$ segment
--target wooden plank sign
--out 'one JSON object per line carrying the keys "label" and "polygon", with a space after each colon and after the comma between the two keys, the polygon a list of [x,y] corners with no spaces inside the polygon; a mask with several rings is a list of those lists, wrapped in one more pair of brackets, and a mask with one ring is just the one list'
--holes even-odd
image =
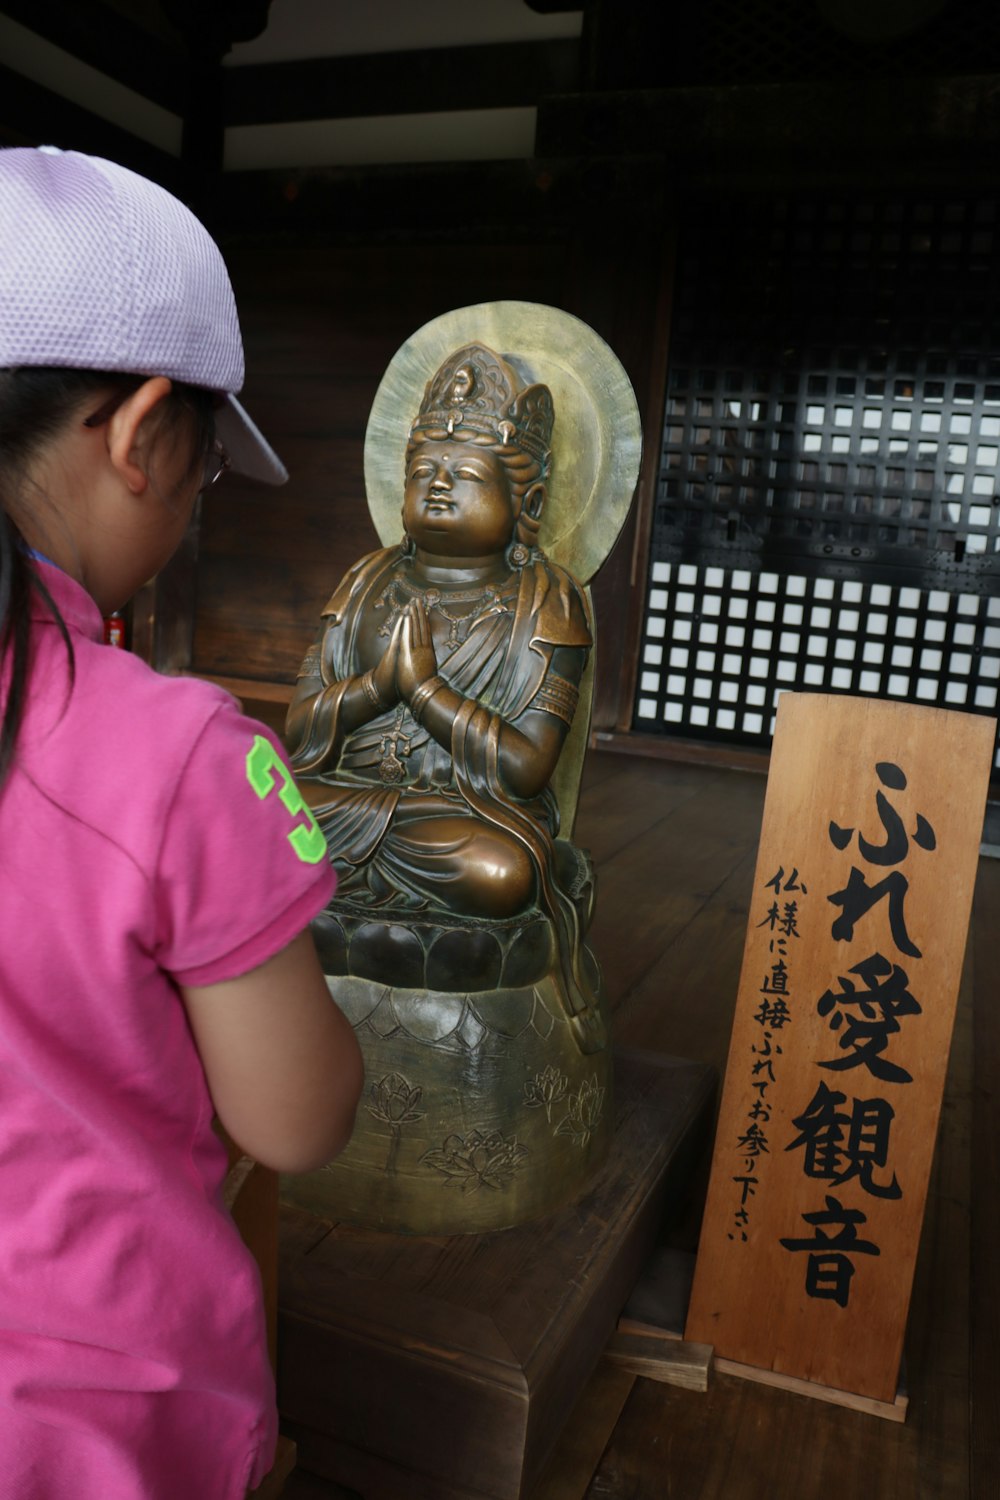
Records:
{"label": "wooden plank sign", "polygon": [[992,718],[872,699],[787,693],[780,700],[741,975],[706,1207],[685,1334],[739,1365],[884,1403],[894,1400],[968,926],[996,726]]}

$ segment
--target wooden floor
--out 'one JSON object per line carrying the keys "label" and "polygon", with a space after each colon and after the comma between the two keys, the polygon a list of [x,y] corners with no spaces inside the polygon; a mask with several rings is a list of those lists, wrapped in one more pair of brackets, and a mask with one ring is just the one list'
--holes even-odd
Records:
{"label": "wooden floor", "polygon": [[[982,858],[939,1135],[906,1344],[909,1415],[903,1426],[714,1373],[705,1394],[606,1372],[591,1394],[598,1409],[605,1402],[606,1430],[619,1407],[622,1411],[602,1453],[588,1453],[584,1436],[601,1430],[600,1409],[579,1423],[538,1500],[888,1500],[987,1500],[1000,1494],[1000,1212],[998,1208],[1000,1044],[995,950],[1000,927],[1000,860]],[[575,838],[594,855],[599,881],[593,947],[602,961],[616,1013],[616,1042],[710,1063],[724,1072],[766,783],[762,775],[605,752],[591,753]],[[703,1185],[695,1182],[664,1242],[694,1250]],[[349,1492],[297,1470],[286,1486],[284,1500],[342,1500]]]}

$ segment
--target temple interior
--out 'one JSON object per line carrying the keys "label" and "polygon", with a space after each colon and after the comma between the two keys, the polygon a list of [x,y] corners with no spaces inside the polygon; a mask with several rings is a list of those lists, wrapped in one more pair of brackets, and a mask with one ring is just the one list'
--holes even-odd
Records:
{"label": "temple interior", "polygon": [[[783,692],[844,694],[996,718],[1000,671],[1000,224],[1000,10],[988,0],[710,0],[693,7],[646,0],[482,0],[468,7],[400,0],[0,0],[0,145],[53,144],[108,156],[163,183],[192,206],[221,244],[236,292],[247,350],[246,402],[292,474],[279,496],[231,475],[207,496],[177,558],[131,602],[128,644],[160,670],[211,677],[279,731],[320,610],[349,565],[378,544],[365,497],[365,428],[384,370],[412,333],[451,309],[509,300],[543,304],[579,317],[615,351],[634,389],[645,440],[634,501],[615,547],[592,583],[597,661],[575,841],[592,857],[598,894],[589,941],[604,973],[615,1049],[705,1064],[723,1082],[751,903],[775,715]],[[993,948],[1000,915],[995,745],[972,910],[905,1336],[905,1421],[712,1369],[705,1391],[639,1373],[593,1347],[589,1380],[573,1412],[550,1425],[543,1461],[510,1500],[825,1500],[986,1500],[1000,1470],[1000,1315],[994,1285],[999,1044]],[[708,1184],[711,1120],[657,1225],[657,1253],[693,1261]],[[484,1451],[482,1489],[382,1474],[371,1499],[499,1500]],[[348,1500],[365,1489],[299,1463],[279,1491],[289,1500]],[[943,756],[939,776],[961,798],[967,768]],[[441,1410],[442,1447],[476,1440]]]}

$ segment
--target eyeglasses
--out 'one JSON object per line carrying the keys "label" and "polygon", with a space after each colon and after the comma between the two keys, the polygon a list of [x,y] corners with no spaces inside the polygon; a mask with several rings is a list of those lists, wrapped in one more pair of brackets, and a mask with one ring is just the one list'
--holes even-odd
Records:
{"label": "eyeglasses", "polygon": [[[199,493],[214,486],[231,466],[231,459],[222,444],[216,439],[204,457]],[[83,420],[83,425],[88,428],[97,428],[105,424],[120,408],[131,393],[130,389],[126,388],[115,393],[93,413]]]}
{"label": "eyeglasses", "polygon": [[225,449],[219,441],[215,440],[211,448],[204,457],[200,491],[204,491],[214,486],[222,476],[231,466],[231,460]]}

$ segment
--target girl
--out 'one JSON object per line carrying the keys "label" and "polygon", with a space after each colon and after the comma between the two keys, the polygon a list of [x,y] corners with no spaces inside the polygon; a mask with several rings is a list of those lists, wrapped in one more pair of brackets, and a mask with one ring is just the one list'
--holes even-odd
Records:
{"label": "girl", "polygon": [[234,397],[243,382],[243,350],[232,291],[219,250],[196,219],[165,191],[114,164],[74,153],[19,148],[0,151],[0,1242],[0,1463],[5,1491],[21,1499],[240,1500],[270,1467],[277,1427],[256,1269],[219,1201],[227,1156],[213,1129],[214,1114],[243,1149],[274,1168],[297,1172],[327,1162],[348,1139],[362,1079],[354,1034],[330,998],[306,927],[333,894],[325,843],[296,793],[277,742],[218,689],[194,680],[161,678],[130,654],[101,645],[101,620],[167,561],[184,532],[197,496],[227,467],[275,484],[288,476]]}

